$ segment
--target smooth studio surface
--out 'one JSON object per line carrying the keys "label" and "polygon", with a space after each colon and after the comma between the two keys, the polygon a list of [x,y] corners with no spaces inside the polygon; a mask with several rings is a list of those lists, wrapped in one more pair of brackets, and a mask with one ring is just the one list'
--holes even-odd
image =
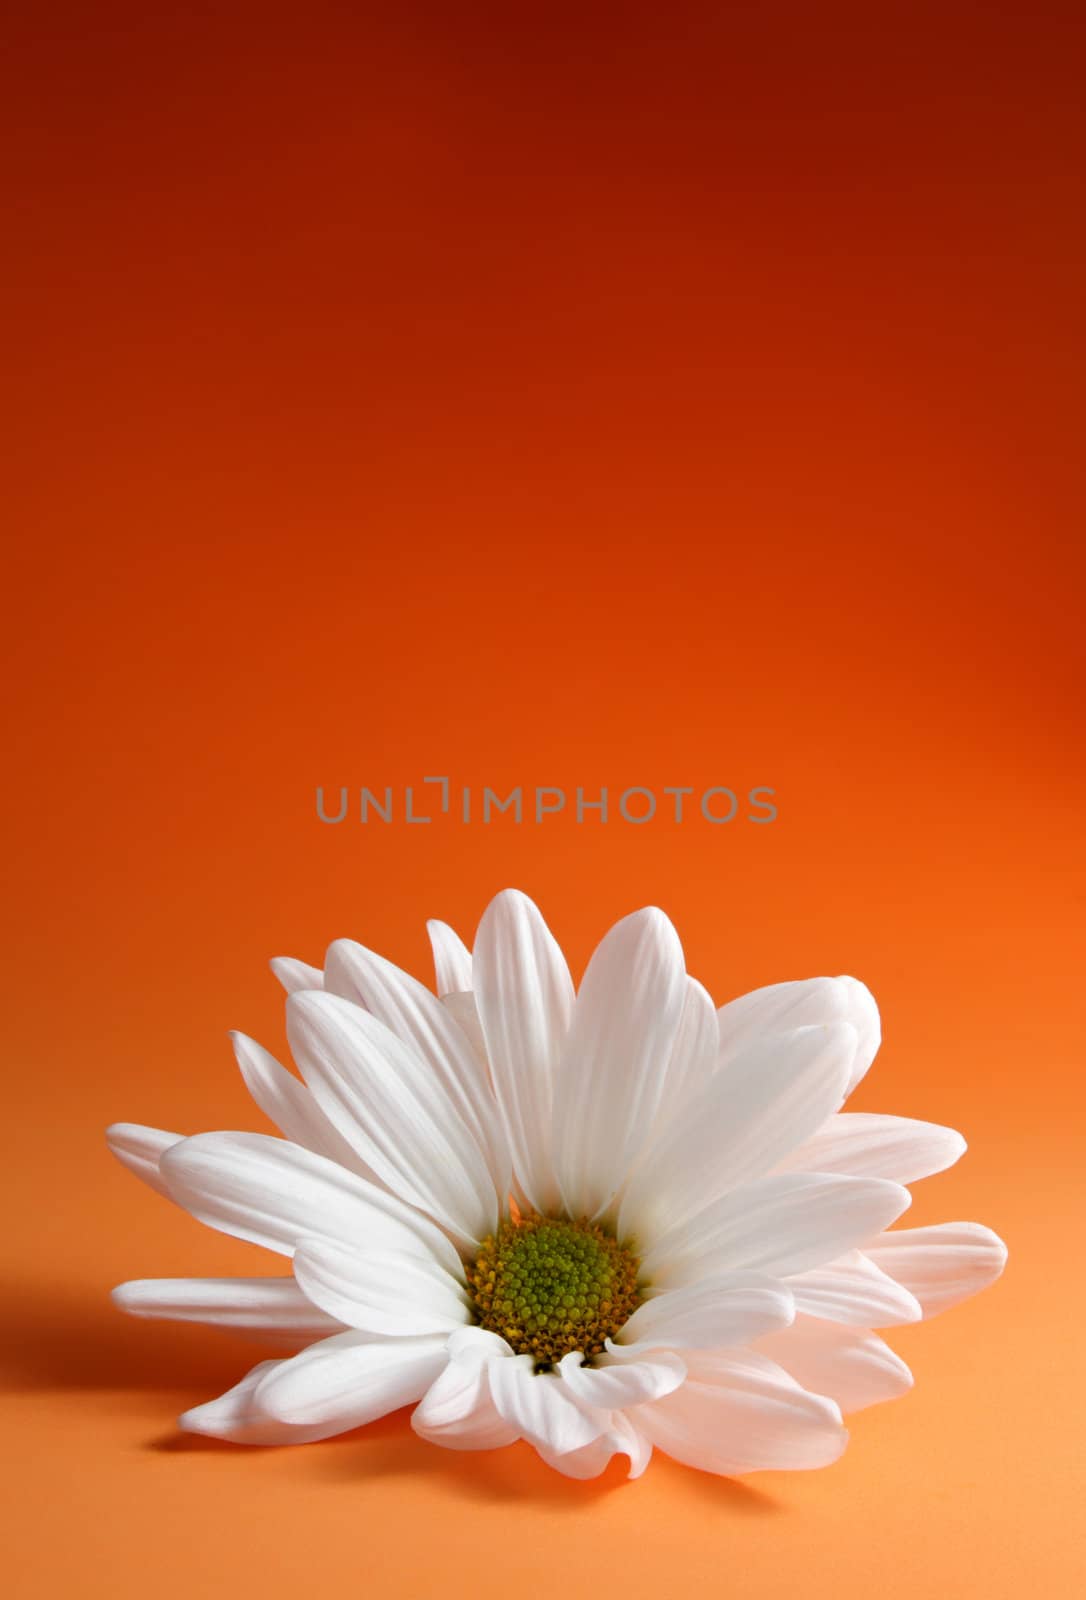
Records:
{"label": "smooth studio surface", "polygon": [[[6,96],[12,206],[7,621],[5,1184],[8,1224],[3,1485],[7,1568],[18,1596],[365,1593],[483,1599],[726,1593],[734,1599],[1070,1595],[1081,1563],[1082,865],[1082,32],[1046,4],[1026,21],[968,8],[679,8],[551,8],[537,17],[329,7],[313,13],[65,8],[15,25]],[[825,1472],[717,1481],[656,1459],[640,1483],[562,1481],[525,1448],[465,1457],[422,1444],[402,1414],[330,1443],[262,1453],[176,1435],[176,1413],[228,1387],[263,1351],[211,1330],[125,1320],[107,1298],[123,1278],[266,1271],[261,1253],[200,1227],[119,1169],[101,1135],[118,1118],[185,1131],[264,1125],[242,1089],[225,1032],[234,1026],[285,1052],[274,954],[320,961],[330,939],[349,934],[430,981],[427,915],[470,932],[491,894],[511,883],[536,897],[578,972],[607,925],[642,903],[664,907],[716,1001],[782,978],[854,972],[881,1002],[886,1043],[853,1106],[950,1122],[971,1144],[956,1170],[920,1184],[907,1223],[977,1218],[1006,1237],[1011,1263],[998,1286],[942,1318],[888,1334],[918,1380],[906,1398],[854,1418],[847,1455]],[[624,821],[617,798],[633,786],[659,797],[651,822]],[[393,820],[358,820],[359,787],[393,791]],[[707,822],[698,799],[710,787],[736,791],[736,818]],[[350,800],[342,824],[318,820],[316,786]],[[746,794],[773,788],[776,820],[749,821]],[[562,789],[566,808],[534,821],[535,788]],[[481,807],[523,785],[525,819]],[[665,787],[693,790],[679,824]]]}

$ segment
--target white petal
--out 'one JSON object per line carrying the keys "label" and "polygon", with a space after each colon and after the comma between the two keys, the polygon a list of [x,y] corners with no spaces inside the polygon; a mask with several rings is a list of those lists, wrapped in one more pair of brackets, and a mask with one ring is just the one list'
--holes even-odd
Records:
{"label": "white petal", "polygon": [[374,1176],[327,1119],[304,1084],[299,1081],[259,1044],[242,1033],[233,1030],[230,1035],[237,1061],[247,1088],[256,1104],[289,1141],[326,1157],[372,1181]]}
{"label": "white petal", "polygon": [[337,1424],[304,1428],[275,1421],[264,1414],[256,1405],[255,1395],[263,1379],[284,1362],[266,1361],[257,1365],[234,1387],[216,1399],[188,1410],[178,1418],[179,1426],[185,1431],[231,1441],[235,1443],[268,1446],[304,1443],[326,1438],[340,1430]]}
{"label": "white petal", "polygon": [[332,944],[326,956],[325,990],[361,1005],[418,1055],[485,1155],[496,1192],[503,1196],[509,1192],[511,1173],[509,1149],[485,1066],[446,1007],[422,984],[377,954],[352,941],[341,939]]}
{"label": "white petal", "polygon": [[828,1119],[826,1123],[779,1164],[779,1170],[840,1173],[887,1178],[907,1185],[948,1168],[958,1160],[967,1148],[964,1138],[953,1129],[933,1123],[895,1116],[863,1113],[838,1113]]}
{"label": "white petal", "polygon": [[357,1424],[338,1415],[326,1418],[321,1423],[299,1424],[271,1417],[259,1403],[258,1395],[263,1381],[288,1364],[284,1361],[265,1361],[254,1367],[239,1384],[215,1400],[191,1409],[179,1417],[179,1426],[186,1431],[227,1440],[235,1443],[259,1446],[294,1445],[326,1439]]}
{"label": "white petal", "polygon": [[589,1444],[576,1450],[559,1455],[542,1446],[536,1446],[539,1455],[551,1467],[568,1477],[580,1480],[593,1479],[601,1474],[616,1454],[625,1454],[630,1460],[629,1479],[640,1477],[647,1466],[652,1453],[652,1447],[647,1438],[636,1429],[625,1415],[617,1411],[612,1414],[607,1431]]}
{"label": "white petal", "polygon": [[712,1000],[705,988],[689,975],[685,981],[685,997],[679,1027],[665,1076],[659,1114],[659,1127],[673,1120],[689,1101],[705,1087],[716,1069],[718,1053],[718,1023]]}
{"label": "white petal", "polygon": [[470,1318],[468,1295],[462,1285],[438,1263],[399,1253],[368,1251],[364,1254],[314,1237],[300,1241],[294,1257],[294,1274],[306,1297],[341,1324],[374,1334],[402,1337],[450,1331]]}
{"label": "white petal", "polygon": [[852,1250],[831,1263],[788,1278],[787,1284],[794,1296],[797,1311],[827,1320],[868,1328],[876,1328],[918,1321],[923,1313],[915,1297],[880,1269],[859,1250]]}
{"label": "white petal", "polygon": [[907,1189],[883,1179],[853,1178],[838,1174],[774,1174],[728,1192],[664,1235],[642,1257],[642,1271],[649,1280],[667,1287],[700,1281],[707,1273],[746,1270],[783,1277],[825,1264],[862,1243],[908,1208],[911,1198]]}
{"label": "white petal", "polygon": [[573,1001],[573,985],[562,953],[534,904],[520,892],[506,889],[492,900],[482,918],[474,946],[473,987],[495,1091],[508,1135],[517,1180],[530,1206],[541,1211],[553,1210],[558,1202],[549,1141],[553,1083],[567,1032]]}
{"label": "white petal", "polygon": [[858,1043],[846,1094],[850,1094],[870,1068],[881,1045],[881,1021],[877,1005],[871,992],[863,983],[851,976],[841,975],[836,981],[845,987],[848,997],[847,1019],[857,1031]]}
{"label": "white petal", "polygon": [[485,1042],[474,994],[470,992],[449,992],[442,997],[441,1003],[466,1037],[478,1061],[483,1069],[490,1093],[493,1093]]}
{"label": "white petal", "polygon": [[761,987],[745,994],[720,1007],[718,1013],[721,1065],[726,1064],[755,1040],[768,1034],[791,1031],[799,1027],[849,1021],[849,997],[844,987],[835,978],[820,977],[811,979],[783,982]]}
{"label": "white petal", "polygon": [[470,1450],[499,1448],[515,1442],[519,1434],[497,1412],[490,1393],[489,1364],[477,1348],[450,1354],[450,1360],[420,1401],[412,1415],[412,1427],[424,1438],[448,1448]]}
{"label": "white petal", "polygon": [[448,1239],[433,1224],[392,1195],[378,1189],[322,1157],[287,1142],[259,1134],[222,1132],[195,1136],[175,1143],[162,1157],[162,1174],[172,1197],[203,1222],[227,1233],[291,1256],[300,1238],[315,1235],[352,1247],[397,1250],[441,1262],[456,1273],[460,1260]]}
{"label": "white petal", "polygon": [[884,1233],[863,1248],[875,1264],[909,1290],[920,1303],[925,1318],[938,1314],[988,1286],[1001,1275],[1007,1259],[1007,1247],[995,1233],[978,1223],[954,1222]]}
{"label": "white petal", "polygon": [[751,1352],[724,1355],[702,1354],[691,1360],[689,1379],[679,1390],[661,1400],[632,1409],[628,1420],[659,1448],[683,1464],[725,1476],[756,1470],[793,1470],[818,1468],[838,1459],[848,1440],[835,1403],[805,1390],[772,1361]]}
{"label": "white petal", "polygon": [[492,1397],[498,1413],[517,1433],[535,1444],[560,1455],[587,1445],[604,1432],[608,1421],[607,1414],[588,1410],[574,1398],[566,1384],[554,1373],[535,1373],[532,1357],[526,1355],[494,1360],[489,1365],[488,1372]]}
{"label": "white petal", "polygon": [[839,1105],[855,1051],[856,1033],[848,1024],[806,1027],[758,1038],[719,1072],[651,1149],[632,1177],[619,1210],[619,1234],[648,1241],[690,1217],[721,1193],[765,1174],[820,1125]]}
{"label": "white petal", "polygon": [[660,1293],[640,1304],[621,1331],[621,1344],[615,1348],[666,1349],[736,1347],[748,1344],[766,1332],[789,1325],[795,1313],[791,1292],[771,1278],[738,1274],[734,1276],[721,1276]]}
{"label": "white petal", "polygon": [[673,1391],[683,1382],[687,1370],[683,1360],[671,1352],[660,1350],[650,1357],[636,1360],[619,1361],[606,1354],[596,1357],[593,1367],[586,1366],[581,1352],[573,1352],[563,1357],[558,1366],[559,1374],[577,1400],[590,1407],[612,1410],[658,1398]]}
{"label": "white petal", "polygon": [[160,1172],[160,1162],[165,1151],[182,1140],[183,1135],[145,1126],[126,1123],[115,1123],[106,1130],[107,1142],[111,1151],[121,1163],[155,1191],[167,1198],[172,1198]]}
{"label": "white petal", "polygon": [[437,994],[442,997],[449,993],[466,991],[472,989],[472,959],[470,951],[451,927],[435,918],[426,923],[432,947],[435,967]]}
{"label": "white petal", "polygon": [[741,997],[718,1009],[722,1067],[758,1037],[803,1026],[846,1022],[855,1028],[857,1037],[845,1089],[847,1095],[866,1073],[878,1049],[881,1037],[879,1013],[870,991],[856,979],[845,976],[834,978],[820,978],[769,985]]}
{"label": "white petal", "polygon": [[288,995],[304,989],[321,989],[325,978],[321,969],[291,957],[277,957],[270,962],[271,970]]}
{"label": "white petal", "polygon": [[472,1249],[498,1225],[498,1197],[481,1148],[427,1064],[380,1021],[352,1003],[332,994],[307,991],[287,999],[287,1026],[293,1054],[315,1099],[335,1126],[393,1192],[436,1219],[463,1244]]}
{"label": "white petal", "polygon": [[281,1363],[263,1377],[254,1396],[255,1404],[273,1420],[307,1427],[331,1425],[338,1431],[353,1429],[421,1398],[447,1362],[445,1335],[374,1342],[352,1331],[328,1338]]}
{"label": "white petal", "polygon": [[112,1302],[125,1312],[140,1317],[197,1322],[239,1330],[267,1331],[314,1339],[342,1330],[342,1322],[324,1313],[303,1294],[291,1277],[270,1278],[178,1279],[154,1279],[136,1280],[121,1284],[112,1291]]}
{"label": "white petal", "polygon": [[554,1097],[554,1162],[564,1203],[570,1215],[599,1215],[607,1207],[647,1143],[657,1115],[687,993],[682,948],[669,919],[652,906],[624,918],[609,931],[592,956],[579,989]]}
{"label": "white petal", "polygon": [[774,1359],[806,1389],[834,1400],[845,1413],[903,1395],[912,1385],[912,1375],[903,1361],[874,1333],[800,1315],[791,1328],[759,1340],[758,1350]]}
{"label": "white petal", "polygon": [[457,1328],[449,1337],[448,1348],[450,1358],[475,1366],[496,1359],[513,1355],[512,1347],[498,1334],[474,1325]]}

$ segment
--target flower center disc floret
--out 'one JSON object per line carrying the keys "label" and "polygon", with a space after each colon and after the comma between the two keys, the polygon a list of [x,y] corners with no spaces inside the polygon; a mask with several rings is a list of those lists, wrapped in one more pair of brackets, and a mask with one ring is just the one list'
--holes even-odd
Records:
{"label": "flower center disc floret", "polygon": [[605,1350],[605,1340],[619,1331],[642,1299],[638,1289],[639,1259],[597,1225],[529,1214],[502,1221],[496,1233],[486,1238],[466,1275],[479,1325],[502,1336],[516,1353],[532,1355],[539,1367],[551,1367],[572,1351],[582,1351],[587,1359]]}

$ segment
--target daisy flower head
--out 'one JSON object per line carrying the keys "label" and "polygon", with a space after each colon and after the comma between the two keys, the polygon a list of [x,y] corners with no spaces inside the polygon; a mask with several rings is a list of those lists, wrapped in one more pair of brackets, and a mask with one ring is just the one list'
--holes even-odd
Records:
{"label": "daisy flower head", "polygon": [[138,1316],[200,1321],[271,1337],[296,1353],[259,1363],[228,1392],[181,1415],[181,1428],[241,1443],[280,1444],[325,1439],[409,1404],[416,1433],[452,1450],[494,1449],[524,1438],[560,1473],[594,1478],[620,1453],[639,1476],[656,1447],[684,1464],[721,1474],[827,1465],[847,1444],[842,1414],[904,1393],[912,1375],[876,1331],[941,1312],[998,1277],[1007,1255],[999,1237],[975,1222],[894,1228],[911,1201],[907,1184],[950,1166],[966,1148],[958,1132],[923,1121],[841,1110],[881,1042],[878,1012],[869,990],[848,976],[771,985],[719,1007],[687,972],[675,928],[653,907],[625,916],[601,939],[576,990],[560,948],[529,898],[507,889],[486,908],[471,952],[446,924],[430,922],[438,993],[351,939],[332,943],[323,970],[284,957],[272,965],[287,992],[287,1034],[299,1077],[241,1033],[232,1042],[250,1095],[283,1135],[217,1131],[191,1137],[124,1123],[108,1130],[113,1153],[143,1180],[206,1224],[287,1258],[291,1276],[135,1280],[113,1291],[116,1304]]}

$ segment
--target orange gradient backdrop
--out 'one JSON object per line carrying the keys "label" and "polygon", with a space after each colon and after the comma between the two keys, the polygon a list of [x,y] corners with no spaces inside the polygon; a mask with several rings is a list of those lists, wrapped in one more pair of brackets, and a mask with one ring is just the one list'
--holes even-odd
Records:
{"label": "orange gradient backdrop", "polygon": [[[2,1502],[12,1519],[5,1562],[19,1596],[352,1593],[399,1597],[784,1596],[1069,1595],[1082,1518],[1068,1443],[1081,1433],[1082,809],[1083,50],[1078,8],[1043,3],[1016,17],[979,6],[270,7],[27,8],[9,37],[7,329],[6,840],[8,1368]],[[952,1122],[972,1145],[959,1169],[918,1187],[912,1220],[977,1217],[1006,1235],[1012,1262],[998,1287],[933,1324],[892,1335],[919,1380],[910,1397],[856,1417],[849,1453],[827,1472],[719,1482],[657,1460],[640,1484],[564,1482],[524,1448],[464,1458],[416,1442],[404,1414],[329,1444],[260,1453],[175,1436],[175,1413],[227,1387],[260,1352],[212,1331],[125,1322],[106,1295],[124,1277],[263,1270],[260,1254],[190,1223],[110,1162],[101,1129],[117,1118],[185,1130],[262,1125],[240,1085],[224,1033],[239,1026],[279,1050],[283,1012],[265,960],[283,952],[318,961],[329,939],[349,933],[427,977],[426,916],[444,916],[469,935],[487,898],[510,882],[537,896],[578,971],[608,922],[648,901],[673,915],[693,971],[720,999],[779,978],[852,971],[880,998],[887,1042],[856,1105]],[[433,774],[493,788],[773,787],[780,813],[773,825],[550,820],[321,825],[314,788],[406,786]]]}

